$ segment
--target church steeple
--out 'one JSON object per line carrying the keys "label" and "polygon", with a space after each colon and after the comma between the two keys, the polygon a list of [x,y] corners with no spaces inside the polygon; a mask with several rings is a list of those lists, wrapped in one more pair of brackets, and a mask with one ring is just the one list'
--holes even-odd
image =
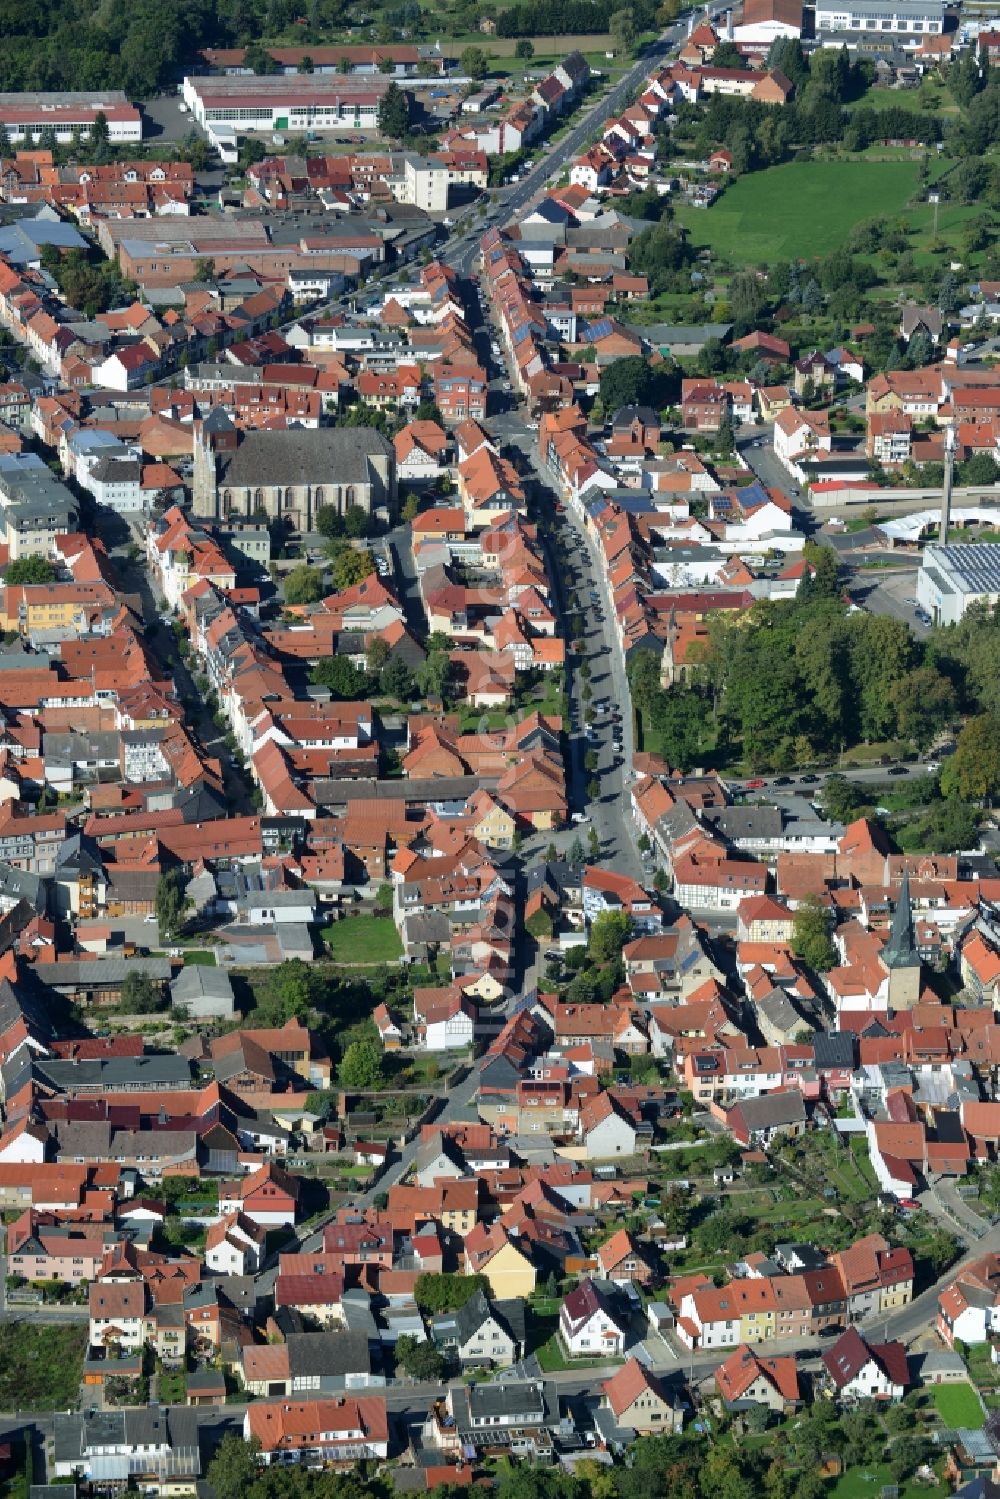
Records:
{"label": "church steeple", "polygon": [[893,917],[890,936],[881,954],[882,962],[889,971],[920,967],[920,958],[914,941],[913,918],[910,898],[908,872],[904,870],[899,896]]}

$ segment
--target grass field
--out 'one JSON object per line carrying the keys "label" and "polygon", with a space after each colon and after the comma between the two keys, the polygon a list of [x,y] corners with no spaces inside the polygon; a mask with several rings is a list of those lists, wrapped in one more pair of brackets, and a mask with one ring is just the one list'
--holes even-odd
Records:
{"label": "grass field", "polygon": [[335,961],[348,965],[359,965],[394,962],[402,956],[402,945],[392,919],[388,917],[351,916],[330,924],[322,932],[324,942]]}
{"label": "grass field", "polygon": [[[856,224],[871,218],[900,214],[918,187],[918,163],[911,161],[874,162],[858,160],[836,160],[785,164],[741,177],[708,211],[680,205],[676,219],[688,229],[693,243],[736,261],[765,263],[827,254],[846,239]],[[923,206],[932,222],[933,210],[928,204]],[[940,229],[944,233],[944,208],[942,204]]]}
{"label": "grass field", "polygon": [[184,952],[184,966],[217,966],[215,953],[200,949]]}
{"label": "grass field", "polygon": [[921,115],[958,112],[958,108],[949,90],[937,77],[932,75],[924,79],[917,89],[900,90],[871,87],[850,107],[854,110],[863,110],[897,108],[910,109]]}
{"label": "grass field", "polygon": [[[883,1486],[892,1485],[893,1481],[889,1465],[885,1463],[848,1469],[827,1492],[830,1499],[880,1499]],[[949,1493],[950,1489],[943,1484],[929,1485],[912,1482],[899,1487],[900,1499],[930,1499],[934,1496]]]}
{"label": "grass field", "polygon": [[977,1429],[981,1425],[983,1418],[983,1407],[978,1395],[971,1385],[965,1382],[952,1385],[936,1385],[932,1390],[934,1404],[946,1426],[951,1428],[966,1427]]}

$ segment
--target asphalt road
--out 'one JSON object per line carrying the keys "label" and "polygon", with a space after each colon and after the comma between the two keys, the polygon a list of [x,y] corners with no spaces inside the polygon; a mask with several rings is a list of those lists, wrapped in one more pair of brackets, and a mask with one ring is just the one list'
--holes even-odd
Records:
{"label": "asphalt road", "polygon": [[540,156],[520,182],[502,191],[501,201],[471,230],[463,232],[440,253],[463,276],[469,276],[478,255],[479,241],[486,229],[496,223],[505,223],[520,217],[527,206],[542,195],[544,189],[557,180],[566,164],[582,151],[597,126],[624,108],[630,95],[645,79],[659,60],[684,37],[687,29],[686,22],[678,22],[645,49],[634,65],[610,91],[601,95],[564,137],[548,147],[542,146]]}
{"label": "asphalt road", "polygon": [[[568,780],[571,810],[587,819],[556,838],[556,846],[594,828],[600,841],[602,862],[611,864],[618,872],[642,879],[643,869],[628,806],[628,783],[633,751],[630,701],[621,652],[610,624],[611,611],[605,590],[605,574],[588,534],[566,511],[555,513],[567,559],[565,571],[557,570],[554,577],[559,603],[565,606],[564,588],[575,591],[583,627],[584,657],[589,662],[591,703],[583,702],[584,680],[577,669],[570,672],[571,721],[569,726],[570,764]],[[540,463],[535,437],[518,408],[495,416],[490,426],[505,445],[517,448],[529,465],[543,505],[554,505],[559,500],[551,473]],[[611,711],[598,715],[593,704],[606,698],[621,717],[613,719]],[[593,774],[601,781],[601,793],[595,801],[589,798],[587,787]],[[596,771],[586,770],[586,754],[597,754]],[[612,741],[616,728],[621,732],[622,750],[616,751]]]}

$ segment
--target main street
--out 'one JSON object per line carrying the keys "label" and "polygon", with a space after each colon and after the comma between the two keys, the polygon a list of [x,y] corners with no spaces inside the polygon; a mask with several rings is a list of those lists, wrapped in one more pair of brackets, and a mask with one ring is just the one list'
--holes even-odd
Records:
{"label": "main street", "polygon": [[540,157],[518,183],[501,191],[501,200],[473,227],[464,220],[457,227],[458,233],[439,254],[463,276],[469,276],[478,254],[479,241],[486,228],[495,223],[509,222],[521,216],[524,210],[549,185],[557,181],[565,166],[585,148],[596,128],[626,107],[632,96],[656,65],[681,41],[687,30],[686,22],[678,21],[644,49],[635,64],[608,92],[602,93],[561,140],[540,147]]}
{"label": "main street", "polygon": [[[641,879],[643,871],[629,810],[628,779],[634,747],[628,687],[620,648],[611,626],[612,611],[606,591],[606,573],[583,526],[555,507],[560,501],[554,490],[552,476],[540,462],[535,437],[518,407],[495,416],[490,427],[505,446],[516,449],[530,469],[540,504],[555,517],[565,560],[565,572],[555,576],[557,598],[565,608],[564,592],[571,589],[576,595],[583,658],[589,662],[591,701],[583,702],[584,681],[577,666],[570,664],[571,722],[569,726],[571,804],[575,813],[583,813],[588,820],[583,832],[594,828],[601,843],[601,858],[619,872]],[[587,788],[591,775],[584,767],[588,750],[597,756],[596,776],[602,789],[596,798],[589,798]],[[620,716],[596,712],[594,704],[607,699]],[[614,750],[615,728],[621,732],[621,750]]]}

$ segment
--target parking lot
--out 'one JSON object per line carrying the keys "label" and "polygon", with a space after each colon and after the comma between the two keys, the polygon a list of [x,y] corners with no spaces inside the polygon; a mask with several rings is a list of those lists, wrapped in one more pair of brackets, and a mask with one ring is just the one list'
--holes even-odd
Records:
{"label": "parking lot", "polygon": [[915,560],[911,567],[882,574],[875,568],[857,570],[850,586],[851,596],[871,613],[891,616],[903,620],[919,639],[927,635],[930,623],[925,614],[922,618],[917,615],[916,587],[917,571]]}
{"label": "parking lot", "polygon": [[158,96],[143,102],[142,107],[144,140],[161,143],[182,141],[193,128],[198,129],[190,114],[180,110],[181,99],[178,94]]}

